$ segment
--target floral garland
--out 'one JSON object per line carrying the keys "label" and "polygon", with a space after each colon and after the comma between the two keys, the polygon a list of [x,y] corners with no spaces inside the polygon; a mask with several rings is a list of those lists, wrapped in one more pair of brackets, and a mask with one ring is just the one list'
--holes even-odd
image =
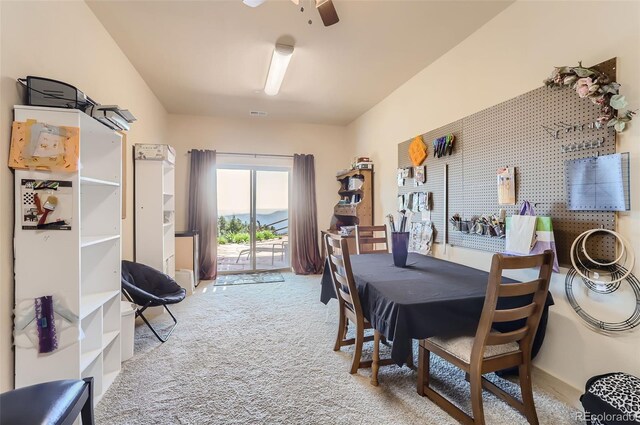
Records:
{"label": "floral garland", "polygon": [[624,96],[619,94],[620,84],[610,79],[607,75],[594,69],[583,67],[581,61],[577,67],[556,67],[550,77],[543,82],[548,87],[570,87],[575,90],[580,98],[589,98],[592,102],[601,106],[601,114],[596,121],[601,125],[605,124],[609,127],[614,127],[616,131],[620,132],[624,131],[628,122],[631,121],[636,111],[627,110],[619,116],[618,112],[629,105]]}

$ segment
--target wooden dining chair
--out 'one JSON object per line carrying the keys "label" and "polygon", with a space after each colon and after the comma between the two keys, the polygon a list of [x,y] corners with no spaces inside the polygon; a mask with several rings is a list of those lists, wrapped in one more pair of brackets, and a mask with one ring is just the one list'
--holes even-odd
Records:
{"label": "wooden dining chair", "polygon": [[385,225],[364,226],[357,225],[355,228],[357,254],[384,253],[388,253],[389,251],[388,247],[387,228]]}
{"label": "wooden dining chair", "polygon": [[[353,276],[349,254],[348,244],[345,238],[333,238],[329,235],[325,235],[325,242],[326,252],[339,306],[339,320],[338,331],[333,351],[339,351],[341,347],[355,344],[355,348],[350,373],[357,373],[359,368],[366,368],[374,366],[372,360],[362,361],[362,348],[365,341],[374,341],[374,353],[379,359],[379,343],[382,335],[374,329],[374,335],[364,336],[364,330],[373,328],[370,322],[364,318],[359,295]],[[394,364],[392,359],[382,359],[377,362],[376,369],[373,370],[375,382],[372,378],[372,384],[377,386],[377,366]],[[355,338],[346,339],[350,321],[355,325]]]}
{"label": "wooden dining chair", "polygon": [[[485,425],[482,398],[483,387],[522,413],[530,424],[537,425],[538,420],[534,404],[531,376],[531,355],[532,345],[546,301],[554,258],[554,253],[548,249],[543,254],[520,257],[506,257],[497,253],[493,257],[484,305],[475,337],[471,336],[449,338],[433,337],[420,342],[417,391],[421,395],[426,396],[457,420],[464,424]],[[431,351],[464,371],[471,386],[472,418],[430,387],[430,355]],[[486,379],[481,375],[517,366],[519,373],[522,402]],[[538,279],[523,283],[502,283],[502,271],[509,269],[525,269],[534,267],[539,268]],[[514,297],[532,295],[532,301],[528,304],[520,307],[507,309],[497,309],[498,299],[505,297]],[[523,327],[502,334],[492,329],[494,323],[518,321],[524,320]]]}

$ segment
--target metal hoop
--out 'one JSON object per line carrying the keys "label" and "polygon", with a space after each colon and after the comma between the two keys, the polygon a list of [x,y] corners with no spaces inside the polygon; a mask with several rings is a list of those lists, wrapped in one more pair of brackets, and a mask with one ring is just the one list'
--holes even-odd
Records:
{"label": "metal hoop", "polygon": [[[609,294],[614,292],[618,290],[621,286],[621,282],[617,282],[612,284],[606,284],[602,290],[601,285],[596,284],[590,279],[581,278],[583,284],[590,290],[596,293],[601,294]],[[609,266],[608,267],[614,269],[609,271],[609,274],[613,276],[613,275],[618,276],[620,272],[617,266]]]}
{"label": "metal hoop", "polygon": [[630,330],[640,325],[640,281],[626,269],[620,265],[616,265],[616,272],[623,272],[627,277],[626,279],[634,292],[636,300],[634,312],[626,319],[618,322],[607,322],[599,320],[587,313],[578,303],[572,291],[573,281],[574,277],[578,274],[577,270],[573,268],[568,271],[565,283],[565,293],[570,304],[574,310],[586,323],[591,329],[601,332],[608,333],[612,333]]}

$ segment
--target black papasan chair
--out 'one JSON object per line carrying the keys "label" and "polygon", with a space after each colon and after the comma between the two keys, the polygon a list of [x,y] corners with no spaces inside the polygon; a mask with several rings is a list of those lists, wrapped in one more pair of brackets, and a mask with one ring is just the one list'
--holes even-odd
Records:
{"label": "black papasan chair", "polygon": [[[135,315],[143,320],[161,342],[165,342],[171,334],[177,325],[177,320],[166,305],[179,303],[185,298],[186,290],[182,288],[169,276],[149,266],[139,263],[123,260],[122,265],[121,277],[122,291],[127,299],[138,306]],[[143,314],[146,309],[150,307],[157,307],[161,306],[165,308],[175,323],[164,337],[160,336],[152,326]]]}

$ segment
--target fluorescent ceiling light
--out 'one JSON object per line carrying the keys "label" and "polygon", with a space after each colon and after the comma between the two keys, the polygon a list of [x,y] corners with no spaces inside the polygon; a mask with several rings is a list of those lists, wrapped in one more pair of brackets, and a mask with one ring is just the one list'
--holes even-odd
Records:
{"label": "fluorescent ceiling light", "polygon": [[248,6],[255,8],[255,7],[259,6],[267,0],[243,0],[243,3]]}
{"label": "fluorescent ceiling light", "polygon": [[268,95],[273,96],[278,94],[282,83],[294,49],[293,46],[291,46],[280,44],[276,44],[273,54],[266,81],[264,91]]}

